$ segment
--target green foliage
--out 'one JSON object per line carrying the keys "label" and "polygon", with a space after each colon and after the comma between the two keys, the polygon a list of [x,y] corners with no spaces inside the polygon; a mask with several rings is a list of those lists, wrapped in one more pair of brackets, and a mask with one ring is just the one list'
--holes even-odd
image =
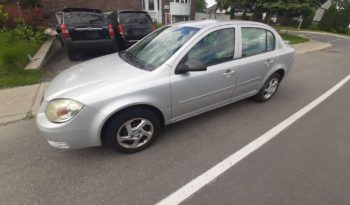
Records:
{"label": "green foliage", "polygon": [[327,10],[326,10],[319,24],[319,28],[322,30],[327,31],[331,31],[335,29],[333,27],[336,22],[337,16],[337,10],[335,5],[333,5]]}
{"label": "green foliage", "polygon": [[163,27],[164,25],[164,24],[157,22],[155,24],[155,28],[157,29]]}
{"label": "green foliage", "polygon": [[319,31],[320,29],[318,25],[319,24],[314,23],[310,24],[310,25],[306,27],[306,29]]}
{"label": "green foliage", "polygon": [[347,34],[349,30],[350,18],[350,2],[349,4],[345,5],[344,9],[343,9],[340,11],[339,12],[337,19],[336,27],[334,28],[338,31],[336,32]]}
{"label": "green foliage", "polygon": [[309,39],[298,36],[285,33],[281,33],[283,34],[280,34],[283,39],[284,40],[289,42],[289,44],[293,44],[302,43],[309,41]]}
{"label": "green foliage", "polygon": [[250,20],[250,19],[244,11],[241,18],[243,20]]}
{"label": "green foliage", "polygon": [[257,16],[260,16],[259,13],[264,12],[271,12],[271,11],[280,13],[285,12],[290,16],[307,15],[314,12],[320,5],[327,0],[217,0],[219,8],[227,9],[228,7],[245,9],[246,8],[253,9],[255,20]]}
{"label": "green foliage", "polygon": [[22,7],[27,8],[32,8],[41,7],[41,1],[39,0],[20,0],[19,2]]}
{"label": "green foliage", "polygon": [[10,42],[16,41],[19,40],[24,40],[33,41],[37,43],[41,43],[45,38],[43,34],[43,32],[39,31],[40,32],[33,30],[33,28],[27,25],[25,25],[21,19],[22,18],[18,18],[14,21],[18,24],[17,25],[13,30],[9,31],[5,34],[3,34],[8,36],[7,41]]}
{"label": "green foliage", "polygon": [[8,19],[8,15],[4,10],[3,5],[0,5],[0,28],[2,28],[5,23],[6,25],[6,23]]}
{"label": "green foliage", "polygon": [[196,2],[196,11],[199,12],[204,12],[205,8],[206,10],[207,4],[205,0],[196,0],[195,4]]}
{"label": "green foliage", "polygon": [[[0,88],[6,87],[10,87],[30,84],[37,83],[40,77],[40,72],[25,71],[24,69],[25,65],[29,62],[28,54],[32,56],[34,55],[41,45],[41,41],[34,38],[27,39],[26,35],[23,35],[19,30],[14,30],[0,29],[0,84]],[[35,36],[37,32],[33,31]],[[21,34],[16,34],[19,32]]]}
{"label": "green foliage", "polygon": [[312,24],[314,16],[315,13],[313,12],[307,15],[303,16],[303,21],[301,27],[302,28],[306,28],[310,26]]}

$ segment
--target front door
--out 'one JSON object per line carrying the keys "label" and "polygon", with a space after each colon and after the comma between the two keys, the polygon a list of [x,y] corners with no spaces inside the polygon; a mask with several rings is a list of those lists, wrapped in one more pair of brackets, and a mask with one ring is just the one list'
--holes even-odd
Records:
{"label": "front door", "polygon": [[183,74],[171,74],[172,106],[173,121],[181,120],[182,119],[208,110],[228,103],[232,95],[237,75],[237,67],[234,62],[235,40],[235,32],[234,28],[226,28],[211,32],[196,43],[187,53],[183,58],[182,62],[191,59],[199,60],[200,61],[207,66],[207,71],[194,72],[190,72]]}

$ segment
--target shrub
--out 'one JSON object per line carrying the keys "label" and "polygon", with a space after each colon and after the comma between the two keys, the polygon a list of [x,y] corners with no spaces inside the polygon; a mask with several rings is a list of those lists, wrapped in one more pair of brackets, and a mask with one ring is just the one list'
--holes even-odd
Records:
{"label": "shrub", "polygon": [[6,23],[8,19],[8,14],[4,11],[3,6],[4,5],[0,5],[0,28],[2,28]]}
{"label": "shrub", "polygon": [[307,29],[319,31],[320,29],[318,25],[319,24],[313,23],[306,27],[306,29]]}
{"label": "shrub", "polygon": [[319,28],[322,30],[326,31],[330,31],[334,30],[333,26],[335,25],[337,17],[337,10],[335,5],[334,5],[329,8],[329,9],[325,11],[324,15],[319,24]]}

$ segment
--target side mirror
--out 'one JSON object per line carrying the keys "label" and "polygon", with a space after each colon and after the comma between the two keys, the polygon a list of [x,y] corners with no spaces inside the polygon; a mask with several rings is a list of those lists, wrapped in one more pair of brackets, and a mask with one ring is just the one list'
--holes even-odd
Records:
{"label": "side mirror", "polygon": [[184,63],[180,63],[177,67],[175,71],[175,74],[181,74],[189,72],[207,71],[207,66],[201,62],[197,60],[193,59],[189,59]]}

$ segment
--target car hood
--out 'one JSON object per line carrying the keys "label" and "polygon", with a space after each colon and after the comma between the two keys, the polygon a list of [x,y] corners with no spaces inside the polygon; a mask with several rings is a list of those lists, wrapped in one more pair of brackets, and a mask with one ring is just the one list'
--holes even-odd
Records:
{"label": "car hood", "polygon": [[135,67],[127,63],[118,56],[118,54],[112,54],[86,61],[82,63],[76,65],[64,71],[51,81],[46,91],[44,96],[45,100],[51,100],[57,98],[73,98],[78,96],[89,92],[93,92],[95,89],[100,88],[113,83],[117,83],[149,73],[149,71],[145,71]]}

